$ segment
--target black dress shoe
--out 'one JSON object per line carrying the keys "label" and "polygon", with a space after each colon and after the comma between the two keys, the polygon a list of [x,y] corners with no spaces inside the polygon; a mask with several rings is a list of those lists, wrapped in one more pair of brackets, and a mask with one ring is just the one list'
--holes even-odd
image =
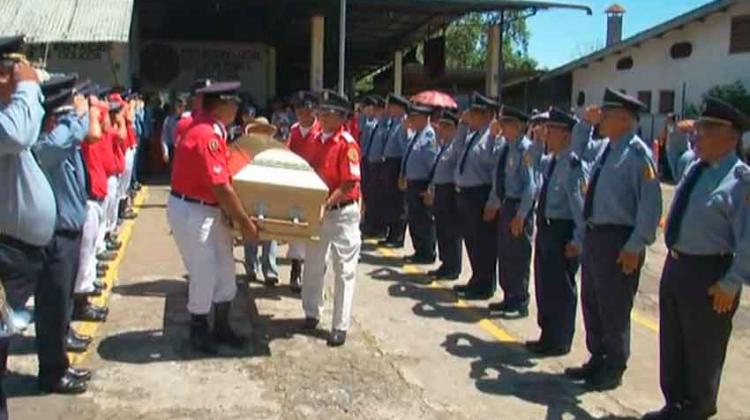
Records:
{"label": "black dress shoe", "polygon": [[87,292],[76,293],[78,296],[87,298],[94,297],[98,297],[102,295],[103,291],[101,288],[94,287],[93,291]]}
{"label": "black dress shoe", "polygon": [[301,293],[301,279],[303,267],[303,264],[301,260],[291,260],[290,281],[290,287],[293,293]]}
{"label": "black dress shoe", "polygon": [[431,270],[427,272],[428,276],[439,278],[445,274],[446,272],[445,270],[442,266],[437,269]]}
{"label": "black dress shoe", "polygon": [[121,219],[130,220],[137,218],[137,213],[132,210],[133,209],[127,209],[120,217]]}
{"label": "black dress shoe", "polygon": [[231,302],[224,302],[215,304],[214,313],[215,315],[213,336],[217,343],[225,344],[237,349],[243,348],[246,342],[245,337],[239,335],[235,332],[230,323],[229,318],[231,306]]}
{"label": "black dress shoe", "polygon": [[98,279],[102,279],[102,278],[106,277],[106,272],[105,270],[101,270],[97,269],[96,272],[96,276]]}
{"label": "black dress shoe", "polygon": [[123,246],[122,242],[116,239],[112,238],[111,238],[107,240],[107,245],[108,245],[118,250]]}
{"label": "black dress shoe", "polygon": [[107,283],[102,280],[98,279],[94,282],[94,287],[103,291],[107,290],[108,286]]}
{"label": "black dress shoe", "polygon": [[315,330],[317,327],[320,321],[316,318],[306,317],[303,322],[302,327],[303,329],[308,330]]}
{"label": "black dress shoe", "polygon": [[435,257],[432,257],[415,255],[405,258],[405,262],[413,264],[433,264],[435,261]]}
{"label": "black dress shoe", "polygon": [[86,305],[80,305],[75,307],[73,313],[73,320],[78,321],[101,322],[105,322],[107,318],[108,312],[105,308],[98,307],[94,305],[88,304]]}
{"label": "black dress shoe", "polygon": [[530,340],[532,341],[527,341],[524,343],[524,347],[529,351],[533,353],[539,353],[545,346],[545,344],[540,340]]}
{"label": "black dress shoe", "polygon": [[265,285],[269,287],[274,287],[278,285],[279,281],[279,279],[275,277],[269,277],[265,279]]}
{"label": "black dress shoe", "polygon": [[463,298],[467,300],[487,300],[491,299],[494,295],[494,291],[484,291],[471,289],[463,294]]}
{"label": "black dress shoe", "polygon": [[584,380],[592,376],[601,369],[603,361],[600,359],[591,358],[591,359],[579,367],[573,367],[564,369],[564,374],[570,378],[576,380]]}
{"label": "black dress shoe", "polygon": [[621,385],[624,371],[623,369],[616,369],[607,367],[603,367],[594,374],[586,379],[584,385],[585,389],[593,391],[603,391],[615,389]]}
{"label": "black dress shoe", "polygon": [[71,366],[67,369],[67,373],[77,379],[81,381],[90,381],[92,377],[92,374],[90,370],[76,368]]}
{"label": "black dress shoe", "polygon": [[561,346],[557,346],[547,343],[540,341],[529,341],[524,344],[528,351],[540,356],[561,356],[570,353],[570,347]]}
{"label": "black dress shoe", "polygon": [[97,259],[100,261],[113,261],[117,258],[117,254],[108,250],[97,255]]}
{"label": "black dress shoe", "polygon": [[528,316],[528,302],[521,302],[506,299],[499,303],[494,303],[487,305],[490,312],[517,313],[519,317],[524,317]]}
{"label": "black dress shoe", "polygon": [[209,328],[207,317],[206,315],[192,315],[190,331],[190,343],[194,350],[209,355],[214,355],[218,353],[218,349]]}
{"label": "black dress shoe", "polygon": [[65,349],[67,352],[78,353],[83,353],[87,350],[90,343],[89,341],[79,340],[71,334],[68,334],[65,339]]}
{"label": "black dress shoe", "polygon": [[98,262],[96,266],[96,269],[99,270],[103,270],[105,271],[109,269],[109,265],[103,262]]}
{"label": "black dress shoe", "polygon": [[661,410],[650,412],[646,414],[642,417],[642,420],[677,420],[682,418],[680,408],[676,406],[670,405],[665,405]]}
{"label": "black dress shoe", "polygon": [[385,248],[392,249],[398,249],[403,247],[404,246],[403,242],[387,242],[383,245]]}
{"label": "black dress shoe", "polygon": [[344,345],[346,340],[347,332],[342,330],[336,330],[334,329],[331,333],[327,341],[327,345],[330,347],[338,347]]}
{"label": "black dress shoe", "polygon": [[290,281],[290,288],[292,292],[296,294],[300,294],[302,290],[302,286],[299,278],[292,278]]}
{"label": "black dress shoe", "polygon": [[86,335],[80,334],[77,332],[72,328],[70,328],[68,332],[68,335],[73,337],[77,340],[82,341],[84,341],[89,344],[93,341],[93,337]]}
{"label": "black dress shoe", "polygon": [[87,382],[76,378],[67,371],[57,382],[51,383],[40,381],[39,388],[42,392],[47,393],[65,394],[69,395],[85,393],[87,389]]}

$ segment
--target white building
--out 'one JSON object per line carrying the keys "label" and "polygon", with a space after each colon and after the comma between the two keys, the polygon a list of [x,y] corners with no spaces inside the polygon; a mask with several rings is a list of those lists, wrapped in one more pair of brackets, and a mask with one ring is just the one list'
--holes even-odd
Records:
{"label": "white building", "polygon": [[750,91],[750,0],[717,0],[621,41],[620,36],[625,10],[616,5],[608,9],[608,47],[554,69],[540,77],[542,82],[569,76],[570,84],[570,104],[577,107],[601,101],[606,86],[619,89],[642,100],[650,109],[650,115],[642,118],[641,127],[644,138],[653,138],[663,126],[665,115],[671,112],[681,115],[692,106],[698,106],[705,92],[713,86],[741,82]]}

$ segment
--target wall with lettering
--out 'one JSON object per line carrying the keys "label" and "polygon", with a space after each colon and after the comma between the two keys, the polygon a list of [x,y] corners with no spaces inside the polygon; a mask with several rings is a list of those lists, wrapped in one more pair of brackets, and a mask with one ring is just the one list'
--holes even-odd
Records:
{"label": "wall with lettering", "polygon": [[81,79],[90,79],[98,83],[110,86],[116,85],[131,86],[130,69],[130,58],[128,52],[128,44],[120,43],[60,43],[58,44],[36,44],[29,47],[28,54],[34,61],[46,62],[46,69],[52,73],[78,73]]}
{"label": "wall with lettering", "polygon": [[243,93],[249,94],[258,105],[264,106],[267,100],[275,95],[275,56],[273,48],[264,44],[182,42],[165,41],[147,41],[138,46],[138,56],[134,57],[136,72],[144,90],[158,90],[174,92],[187,92],[196,78],[212,78],[218,80],[241,80]]}

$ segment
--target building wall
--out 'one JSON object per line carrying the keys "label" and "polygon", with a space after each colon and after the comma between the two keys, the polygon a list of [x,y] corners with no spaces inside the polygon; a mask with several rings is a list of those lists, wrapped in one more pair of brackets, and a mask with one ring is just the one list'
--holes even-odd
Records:
{"label": "building wall", "polygon": [[46,55],[46,67],[49,72],[58,73],[78,73],[81,79],[90,79],[97,83],[110,86],[119,85],[129,87],[131,83],[131,78],[128,44],[122,43],[66,43],[64,44],[50,44],[48,50],[46,45],[35,45],[31,54],[33,58],[43,60]]}
{"label": "building wall", "polygon": [[[587,104],[600,102],[606,87],[621,89],[634,96],[640,91],[651,91],[651,116],[645,116],[641,121],[643,137],[653,137],[664,125],[664,115],[659,115],[659,91],[670,90],[675,92],[675,112],[681,114],[684,110],[682,105],[699,105],[703,94],[713,86],[740,81],[750,90],[750,53],[729,54],[731,16],[750,14],[750,2],[740,2],[724,13],[717,13],[710,16],[703,22],[693,22],[682,29],[667,33],[663,38],[654,38],[646,41],[638,47],[628,48],[619,55],[610,55],[601,62],[593,62],[586,68],[574,70],[571,103],[575,104],[580,91],[585,92]],[[693,50],[691,57],[676,60],[670,57],[670,49],[675,42],[692,42]],[[631,69],[618,71],[615,67],[617,60],[631,55],[635,63]],[[683,85],[685,93],[683,102]]]}

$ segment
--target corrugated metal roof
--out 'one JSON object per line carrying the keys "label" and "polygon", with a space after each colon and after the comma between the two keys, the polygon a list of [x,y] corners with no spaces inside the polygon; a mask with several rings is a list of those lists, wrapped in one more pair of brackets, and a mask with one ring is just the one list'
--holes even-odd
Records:
{"label": "corrugated metal roof", "polygon": [[61,42],[128,42],[130,31],[134,0],[1,0],[0,5],[0,36],[23,34],[27,35],[27,42],[34,43]]}

